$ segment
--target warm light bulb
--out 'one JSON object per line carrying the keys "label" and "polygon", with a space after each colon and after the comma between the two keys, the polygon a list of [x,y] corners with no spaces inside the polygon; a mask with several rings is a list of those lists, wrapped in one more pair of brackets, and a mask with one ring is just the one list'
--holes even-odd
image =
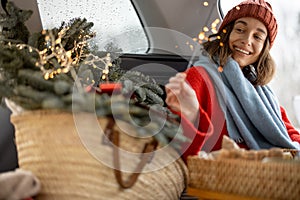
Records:
{"label": "warm light bulb", "polygon": [[200,32],[198,36],[199,39],[202,40],[205,38],[205,33],[204,32]]}

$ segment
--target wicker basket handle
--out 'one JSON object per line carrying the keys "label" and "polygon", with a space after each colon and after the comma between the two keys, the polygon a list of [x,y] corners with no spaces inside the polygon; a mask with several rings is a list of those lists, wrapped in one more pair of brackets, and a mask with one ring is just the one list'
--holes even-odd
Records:
{"label": "wicker basket handle", "polygon": [[154,153],[154,151],[157,147],[158,146],[158,142],[156,140],[152,140],[152,141],[145,144],[144,149],[141,156],[140,161],[136,167],[135,172],[130,175],[127,181],[124,181],[122,177],[122,171],[118,170],[119,168],[120,170],[120,165],[119,144],[119,131],[114,130],[115,121],[113,118],[109,118],[108,124],[107,125],[104,131],[105,136],[114,144],[113,147],[113,155],[114,171],[116,179],[119,185],[123,188],[129,188],[133,186],[136,182],[145,165],[149,162],[150,162],[153,157]]}

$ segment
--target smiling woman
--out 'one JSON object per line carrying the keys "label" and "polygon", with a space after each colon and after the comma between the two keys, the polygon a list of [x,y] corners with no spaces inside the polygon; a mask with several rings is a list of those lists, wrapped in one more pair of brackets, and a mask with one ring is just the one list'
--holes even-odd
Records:
{"label": "smiling woman", "polygon": [[[185,157],[198,154],[200,150],[209,151],[220,149],[223,135],[227,135],[242,147],[248,149],[267,149],[275,147],[281,148],[300,149],[300,136],[288,119],[285,110],[280,104],[271,88],[267,85],[273,76],[275,66],[270,51],[278,30],[276,19],[271,7],[265,0],[245,0],[230,10],[224,18],[217,34],[212,35],[208,41],[203,44],[203,50],[194,66],[171,78],[166,87],[167,95],[166,104],[182,117],[185,134],[193,139],[193,144],[183,149]],[[252,64],[257,74],[257,81],[249,82],[240,69]]]}
{"label": "smiling woman", "polygon": [[[300,125],[296,117],[299,113],[294,109],[293,104],[293,97],[300,94],[300,88],[298,87],[300,78],[300,70],[297,63],[299,63],[300,56],[300,52],[299,48],[300,43],[298,39],[299,35],[300,25],[299,21],[300,11],[300,2],[297,0],[292,0],[287,3],[282,1],[274,0],[267,0],[271,3],[274,12],[277,17],[278,27],[278,32],[275,43],[270,52],[273,57],[276,64],[276,74],[274,78],[270,83],[278,97],[278,98],[281,103],[286,109],[290,116],[291,121],[294,122],[295,126],[300,127]],[[221,18],[223,18],[230,8],[242,1],[240,0],[219,0]]]}

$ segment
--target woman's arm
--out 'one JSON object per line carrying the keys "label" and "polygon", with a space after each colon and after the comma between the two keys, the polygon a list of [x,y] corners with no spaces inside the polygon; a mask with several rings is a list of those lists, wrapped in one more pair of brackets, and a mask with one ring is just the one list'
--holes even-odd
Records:
{"label": "woman's arm", "polygon": [[[222,112],[219,107],[213,85],[206,71],[200,67],[191,67],[186,73],[186,75],[178,75],[170,79],[171,84],[166,84],[167,97],[166,102],[171,109],[181,116],[181,124],[186,136],[192,139],[192,143],[185,143],[182,148],[183,157],[185,160],[188,155],[196,155],[200,151],[204,144],[214,133],[212,145],[211,149],[216,148],[215,146],[221,146],[220,137],[223,132],[224,124],[225,120]],[[197,115],[189,116],[190,111]],[[182,84],[182,78],[184,78],[184,87]],[[178,106],[183,103],[186,106]],[[170,93],[172,88],[174,92]],[[174,79],[181,79],[175,81]]]}

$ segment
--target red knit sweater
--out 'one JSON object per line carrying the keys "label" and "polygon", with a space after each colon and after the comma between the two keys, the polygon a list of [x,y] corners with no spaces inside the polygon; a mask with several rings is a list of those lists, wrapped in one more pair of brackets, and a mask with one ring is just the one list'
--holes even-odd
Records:
{"label": "red knit sweater", "polygon": [[[204,68],[200,67],[192,67],[187,72],[187,81],[195,91],[199,102],[199,120],[198,127],[193,124],[189,121],[183,116],[181,116],[182,122],[181,122],[183,130],[185,135],[192,139],[192,143],[185,143],[182,148],[183,155],[182,156],[185,161],[188,155],[196,155],[205,146],[205,151],[212,151],[220,149],[222,141],[223,135],[228,135],[226,124],[223,112],[220,107],[215,91],[213,84],[208,74]],[[291,139],[300,143],[300,136],[299,132],[295,129],[289,120],[285,111],[283,107],[281,107],[282,120],[284,121],[286,128]],[[248,148],[245,143],[241,143],[240,146],[244,148]]]}

